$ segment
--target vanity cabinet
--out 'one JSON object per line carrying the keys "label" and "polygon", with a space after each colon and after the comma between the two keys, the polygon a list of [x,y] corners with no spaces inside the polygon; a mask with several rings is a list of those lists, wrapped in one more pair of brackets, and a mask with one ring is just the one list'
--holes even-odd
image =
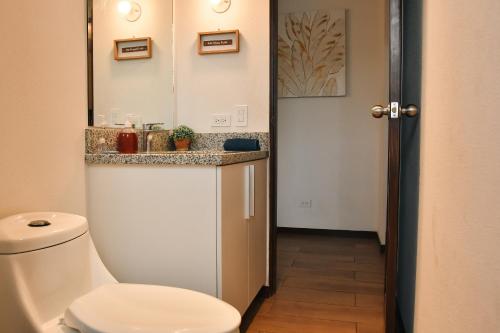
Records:
{"label": "vanity cabinet", "polygon": [[243,314],[266,281],[267,271],[267,159],[222,166],[178,165],[163,165],[87,164],[87,208],[90,230],[98,252],[111,273],[121,282],[165,285],[195,290],[221,298],[231,304]]}

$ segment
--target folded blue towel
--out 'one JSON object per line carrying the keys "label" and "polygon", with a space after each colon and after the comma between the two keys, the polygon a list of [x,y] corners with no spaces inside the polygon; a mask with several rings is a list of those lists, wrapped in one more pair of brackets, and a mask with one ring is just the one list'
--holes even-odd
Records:
{"label": "folded blue towel", "polygon": [[258,139],[249,139],[239,138],[235,138],[233,139],[227,139],[224,144],[224,149],[227,151],[259,151],[260,149],[260,144]]}

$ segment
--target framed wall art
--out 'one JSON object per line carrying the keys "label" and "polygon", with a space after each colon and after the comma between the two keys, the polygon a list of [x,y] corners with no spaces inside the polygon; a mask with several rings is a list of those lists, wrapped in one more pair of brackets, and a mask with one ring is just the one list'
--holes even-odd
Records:
{"label": "framed wall art", "polygon": [[278,30],[278,93],[280,98],[291,97],[321,97],[346,96],[346,26],[345,19],[346,13],[345,9],[332,9],[324,10],[291,13],[280,15]]}
{"label": "framed wall art", "polygon": [[202,32],[198,33],[198,53],[201,55],[213,54],[232,53],[236,53],[240,51],[239,34],[239,30],[227,30],[223,31]]}
{"label": "framed wall art", "polygon": [[141,38],[120,39],[114,41],[114,59],[118,61],[124,60],[143,59],[152,58],[152,41],[150,37],[145,37]]}

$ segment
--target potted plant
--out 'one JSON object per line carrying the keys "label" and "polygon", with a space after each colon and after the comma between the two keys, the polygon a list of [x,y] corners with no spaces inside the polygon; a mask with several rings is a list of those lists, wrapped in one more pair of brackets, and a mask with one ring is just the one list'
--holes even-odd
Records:
{"label": "potted plant", "polygon": [[177,151],[188,151],[192,142],[194,138],[194,131],[190,128],[186,126],[182,125],[174,129],[171,137],[174,142]]}

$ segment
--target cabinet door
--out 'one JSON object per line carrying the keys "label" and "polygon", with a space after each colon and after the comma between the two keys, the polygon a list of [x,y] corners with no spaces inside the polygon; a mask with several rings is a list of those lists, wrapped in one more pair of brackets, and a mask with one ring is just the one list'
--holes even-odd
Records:
{"label": "cabinet door", "polygon": [[251,163],[254,170],[252,179],[254,191],[251,195],[254,199],[254,203],[253,216],[250,217],[249,222],[249,303],[251,303],[261,288],[266,283],[267,259],[267,160],[260,160]]}
{"label": "cabinet door", "polygon": [[220,232],[220,244],[221,252],[219,258],[219,274],[221,280],[219,284],[221,299],[234,306],[243,315],[248,306],[249,282],[249,255],[248,232],[248,221],[245,217],[247,193],[248,185],[247,169],[245,164],[236,164],[218,168],[218,204]]}
{"label": "cabinet door", "polygon": [[88,219],[94,242],[103,261],[112,274],[121,282],[162,285],[190,289],[217,296],[217,241],[216,237],[217,205],[216,189],[217,171],[215,167],[196,166],[102,165],[88,165],[87,170],[88,197]]}

